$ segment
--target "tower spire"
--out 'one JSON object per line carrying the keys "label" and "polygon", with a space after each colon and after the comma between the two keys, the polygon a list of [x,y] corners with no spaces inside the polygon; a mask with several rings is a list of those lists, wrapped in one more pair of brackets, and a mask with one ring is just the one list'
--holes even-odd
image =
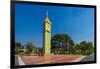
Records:
{"label": "tower spire", "polygon": [[49,16],[48,15],[48,11],[47,9],[46,14],[45,23],[50,23]]}
{"label": "tower spire", "polygon": [[48,16],[48,11],[47,9],[46,16]]}

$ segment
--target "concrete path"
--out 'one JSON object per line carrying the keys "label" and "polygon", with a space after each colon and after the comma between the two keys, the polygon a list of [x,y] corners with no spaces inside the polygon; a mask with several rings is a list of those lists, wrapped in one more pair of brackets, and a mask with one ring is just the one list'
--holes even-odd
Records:
{"label": "concrete path", "polygon": [[95,58],[94,55],[91,55],[89,56],[84,57],[82,60],[79,61],[82,62],[93,61],[94,61]]}
{"label": "concrete path", "polygon": [[15,56],[15,66],[18,66],[19,64],[18,60],[18,56]]}
{"label": "concrete path", "polygon": [[82,56],[78,58],[77,59],[72,61],[73,62],[78,62],[85,58],[87,56]]}
{"label": "concrete path", "polygon": [[17,56],[16,54],[15,59],[15,66],[21,65],[25,65],[25,64],[20,57],[21,56]]}

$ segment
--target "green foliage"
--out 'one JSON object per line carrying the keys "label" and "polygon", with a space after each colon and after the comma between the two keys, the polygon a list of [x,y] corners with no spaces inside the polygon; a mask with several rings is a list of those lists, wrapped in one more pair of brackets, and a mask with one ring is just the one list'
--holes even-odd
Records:
{"label": "green foliage", "polygon": [[60,53],[65,54],[66,52],[67,51],[68,51],[67,54],[69,51],[69,47],[70,49],[70,53],[71,51],[71,47],[72,49],[74,45],[75,45],[73,41],[70,36],[69,36],[66,34],[59,34],[55,35],[53,38],[52,36],[51,43],[51,47],[52,53],[60,54],[58,53],[62,54]]}
{"label": "green foliage", "polygon": [[94,53],[94,48],[92,42],[89,42],[83,41],[78,44],[75,45],[73,41],[70,36],[69,36],[66,34],[59,34],[55,35],[53,38],[52,36],[51,43],[51,52],[55,54],[71,54],[76,55],[74,54],[78,55],[76,54],[83,55],[90,55]]}
{"label": "green foliage", "polygon": [[82,41],[82,43],[81,41],[79,45],[78,43],[75,47],[76,51],[76,54],[87,55],[92,55],[90,54],[94,53],[94,48],[91,42]]}
{"label": "green foliage", "polygon": [[15,45],[17,46],[21,46],[21,43],[20,42],[16,42]]}
{"label": "green foliage", "polygon": [[[56,54],[65,54],[80,55],[90,55],[94,53],[94,47],[92,43],[93,42],[89,42],[83,41],[77,44],[74,43],[74,42],[69,35],[65,34],[59,34],[55,35],[53,38],[52,36],[51,43],[51,53]],[[15,54],[18,54],[19,55],[24,53],[25,54],[29,55],[33,53],[40,54],[44,53],[43,52],[43,48],[35,48],[33,43],[31,42],[29,42],[26,44],[25,53],[23,49],[19,49],[21,48],[21,43],[20,42],[16,42],[15,45],[16,45]]]}
{"label": "green foliage", "polygon": [[31,54],[33,50],[34,46],[33,43],[29,42],[30,43],[27,43],[26,47],[27,51],[26,52],[27,54]]}
{"label": "green foliage", "polygon": [[15,48],[18,49],[21,47],[21,43],[20,42],[16,42],[15,44]]}
{"label": "green foliage", "polygon": [[[91,42],[87,42],[82,45],[82,49],[80,50],[82,50],[82,54],[85,55],[89,55],[93,53],[94,52],[94,48]],[[80,45],[81,45],[81,44],[80,43]]]}
{"label": "green foliage", "polygon": [[15,52],[15,54],[20,55],[24,53],[24,51],[22,50],[16,49]]}

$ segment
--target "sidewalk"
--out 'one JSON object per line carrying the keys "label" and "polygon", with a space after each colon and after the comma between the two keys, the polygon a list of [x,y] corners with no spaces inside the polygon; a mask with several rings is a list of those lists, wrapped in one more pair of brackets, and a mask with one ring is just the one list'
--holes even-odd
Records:
{"label": "sidewalk", "polygon": [[15,56],[17,57],[15,63],[18,63],[18,65],[25,65],[25,63],[24,63],[19,55]]}
{"label": "sidewalk", "polygon": [[80,57],[75,60],[71,61],[72,62],[78,62],[82,60],[82,59],[86,57],[87,56],[82,56]]}

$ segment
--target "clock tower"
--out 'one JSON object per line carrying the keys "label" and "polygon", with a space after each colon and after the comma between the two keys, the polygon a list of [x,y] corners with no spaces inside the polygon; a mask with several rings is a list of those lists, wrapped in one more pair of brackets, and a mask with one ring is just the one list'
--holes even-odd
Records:
{"label": "clock tower", "polygon": [[46,14],[46,17],[44,21],[44,25],[43,30],[44,28],[43,33],[43,49],[44,55],[50,55],[51,53],[51,23],[48,16],[48,11]]}

